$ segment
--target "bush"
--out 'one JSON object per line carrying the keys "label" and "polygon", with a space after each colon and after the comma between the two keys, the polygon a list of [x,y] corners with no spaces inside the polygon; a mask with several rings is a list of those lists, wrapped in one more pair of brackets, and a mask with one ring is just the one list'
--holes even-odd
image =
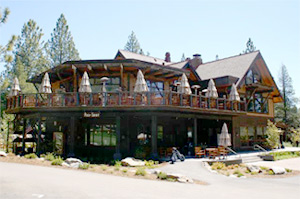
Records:
{"label": "bush", "polygon": [[285,168],[286,172],[288,172],[288,173],[293,171],[291,169]]}
{"label": "bush", "polygon": [[165,180],[167,179],[167,174],[163,172],[159,172],[157,176],[158,179]]}
{"label": "bush", "polygon": [[213,170],[220,170],[226,168],[226,165],[224,163],[220,162],[216,162],[212,164],[211,167]]}
{"label": "bush", "polygon": [[127,169],[123,169],[122,171],[123,173],[127,173],[129,171]]}
{"label": "bush", "polygon": [[280,139],[280,131],[276,126],[276,125],[269,120],[268,119],[268,124],[267,128],[266,133],[267,138],[266,139],[267,143],[270,148],[278,148]]}
{"label": "bush", "polygon": [[47,153],[40,156],[43,157],[45,160],[52,161],[56,158],[55,157],[53,153],[48,153],[50,152]]}
{"label": "bush", "polygon": [[57,165],[61,166],[64,161],[63,160],[60,156],[58,157],[51,162],[51,165]]}
{"label": "bush", "polygon": [[79,164],[79,167],[77,168],[85,170],[89,168],[90,166],[90,164],[88,163],[82,163],[84,164]]}
{"label": "bush", "polygon": [[291,139],[291,140],[294,146],[299,147],[296,145],[300,143],[300,128],[294,130],[292,130]]}
{"label": "bush", "polygon": [[274,175],[275,173],[274,174],[273,170],[269,170],[268,173],[270,175]]}
{"label": "bush", "polygon": [[143,168],[138,168],[136,171],[135,175],[136,175],[139,176],[137,175],[144,176],[146,175],[146,170]]}
{"label": "bush", "polygon": [[26,154],[24,157],[27,159],[34,159],[38,158],[36,154],[34,153],[29,153],[31,154]]}
{"label": "bush", "polygon": [[257,175],[259,173],[257,172],[252,171],[251,174],[252,175]]}
{"label": "bush", "polygon": [[235,170],[233,174],[237,175],[237,177],[241,177],[244,176],[241,172],[241,171],[237,169],[238,170]]}
{"label": "bush", "polygon": [[106,171],[108,167],[107,165],[102,165],[101,168],[103,171]]}
{"label": "bush", "polygon": [[121,161],[115,161],[114,166],[119,167],[121,167],[122,163],[121,165]]}

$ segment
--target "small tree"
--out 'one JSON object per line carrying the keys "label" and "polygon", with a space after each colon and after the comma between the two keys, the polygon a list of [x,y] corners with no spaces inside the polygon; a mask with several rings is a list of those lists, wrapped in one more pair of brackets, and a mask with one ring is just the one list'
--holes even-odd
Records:
{"label": "small tree", "polygon": [[300,142],[300,128],[296,129],[292,129],[291,138],[291,140],[294,146],[298,146],[298,145]]}
{"label": "small tree", "polygon": [[278,129],[274,123],[269,120],[268,119],[268,124],[266,132],[266,136],[267,136],[266,140],[268,144],[270,147],[271,148],[278,148],[280,141],[280,133],[281,133],[279,129]]}
{"label": "small tree", "polygon": [[137,38],[136,37],[135,33],[132,30],[132,33],[128,36],[128,40],[124,48],[126,50],[131,52],[143,54],[141,52],[141,48]]}

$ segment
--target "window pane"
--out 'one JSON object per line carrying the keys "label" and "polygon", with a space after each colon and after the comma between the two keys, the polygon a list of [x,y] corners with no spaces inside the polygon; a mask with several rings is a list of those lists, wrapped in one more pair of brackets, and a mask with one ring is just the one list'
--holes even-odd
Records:
{"label": "window pane", "polygon": [[241,145],[243,146],[247,146],[248,144],[248,140],[249,142],[248,136],[247,127],[240,127],[240,135]]}

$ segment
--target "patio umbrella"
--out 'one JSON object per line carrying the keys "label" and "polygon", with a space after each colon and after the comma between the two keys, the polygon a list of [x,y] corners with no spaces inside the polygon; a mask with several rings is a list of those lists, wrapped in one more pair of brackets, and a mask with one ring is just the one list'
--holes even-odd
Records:
{"label": "patio umbrella", "polygon": [[195,95],[197,95],[197,90],[200,89],[200,85],[194,85],[190,88],[193,88],[195,91]]}
{"label": "patio umbrella", "polygon": [[46,72],[42,80],[39,90],[40,93],[52,93],[51,88],[51,86],[49,76],[47,72]]}
{"label": "patio umbrella", "polygon": [[102,77],[100,80],[103,84],[102,88],[102,92],[107,92],[106,86],[106,82],[110,79],[106,77]]}
{"label": "patio umbrella", "polygon": [[82,78],[79,89],[79,92],[84,93],[91,93],[92,91],[88,75],[86,71],[85,71]]}
{"label": "patio umbrella", "polygon": [[240,97],[237,91],[236,85],[233,83],[231,89],[229,97],[229,100],[234,101],[240,101]]}
{"label": "patio umbrella", "polygon": [[228,133],[228,129],[226,123],[224,123],[222,128],[221,133],[218,140],[218,145],[221,146],[228,147],[226,146],[231,146],[231,139],[229,134]]}
{"label": "patio umbrella", "polygon": [[218,93],[216,88],[215,85],[214,81],[211,79],[210,80],[208,84],[207,92],[206,93],[206,97],[213,98],[218,98]]}
{"label": "patio umbrella", "polygon": [[13,81],[13,84],[11,89],[10,96],[17,96],[21,90],[19,84],[18,78],[16,76]]}
{"label": "patio umbrella", "polygon": [[137,74],[137,78],[134,89],[134,92],[141,93],[149,91],[149,89],[145,80],[144,77],[143,73],[142,73],[140,69]]}
{"label": "patio umbrella", "polygon": [[179,87],[178,86],[179,90],[179,93],[186,94],[190,95],[192,93],[191,90],[188,80],[185,74],[183,72],[183,75],[182,75],[180,83],[181,83]]}

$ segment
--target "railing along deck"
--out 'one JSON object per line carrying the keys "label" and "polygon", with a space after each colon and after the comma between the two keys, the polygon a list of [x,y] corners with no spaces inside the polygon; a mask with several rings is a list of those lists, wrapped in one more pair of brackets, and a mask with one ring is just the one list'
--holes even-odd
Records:
{"label": "railing along deck", "polygon": [[77,107],[81,106],[98,107],[134,106],[167,106],[190,107],[202,109],[210,109],[225,110],[239,112],[246,112],[246,105],[245,101],[238,102],[234,102],[224,98],[213,99],[200,95],[195,95],[193,94],[189,95],[172,92],[146,92],[142,94],[124,91],[120,92],[111,92],[89,93],[57,93],[45,94],[41,93],[31,94],[23,94],[16,96],[8,97],[6,107],[7,110],[11,110],[19,108],[28,108],[32,107],[36,108],[49,107]]}

